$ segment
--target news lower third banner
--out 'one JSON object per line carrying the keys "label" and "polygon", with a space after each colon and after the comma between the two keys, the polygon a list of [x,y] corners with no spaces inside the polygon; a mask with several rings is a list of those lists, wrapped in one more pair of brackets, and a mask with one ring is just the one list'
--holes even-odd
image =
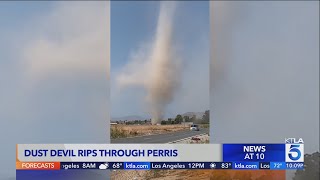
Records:
{"label": "news lower third banner", "polygon": [[61,170],[84,169],[95,169],[99,170],[108,169],[112,170],[116,169],[133,170],[166,169],[256,169],[284,170],[289,169],[303,169],[304,165],[303,153],[303,144],[18,144],[16,148],[16,170]]}
{"label": "news lower third banner", "polygon": [[203,144],[195,145],[173,144],[19,144],[17,147],[17,160],[25,162],[27,161],[32,162],[46,161],[67,162],[78,162],[89,161],[93,162],[98,161],[119,162],[119,161],[152,162],[150,161],[159,162],[186,161],[190,162],[199,161],[222,161],[222,146],[219,144]]}

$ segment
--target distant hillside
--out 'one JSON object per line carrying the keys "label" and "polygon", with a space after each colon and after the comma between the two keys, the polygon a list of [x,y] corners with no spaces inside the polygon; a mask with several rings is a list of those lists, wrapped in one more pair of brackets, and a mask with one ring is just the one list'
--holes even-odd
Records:
{"label": "distant hillside", "polygon": [[203,112],[187,112],[183,114],[182,115],[181,113],[182,117],[187,116],[191,117],[190,118],[194,116],[195,114],[196,118],[202,118],[205,113]]}
{"label": "distant hillside", "polygon": [[128,121],[141,120],[149,119],[147,118],[135,115],[130,115],[132,116],[117,117],[113,117],[112,116],[111,121],[121,121],[119,120],[124,121]]}
{"label": "distant hillside", "polygon": [[[129,116],[117,117],[113,117],[112,116],[111,121],[129,121],[140,120],[151,119],[147,117],[144,117],[136,115],[131,115]],[[203,112],[188,112],[181,114],[183,116],[181,117],[188,116],[191,118],[195,115],[197,119],[198,118],[201,119],[205,113]],[[174,119],[176,116],[172,117],[170,117]],[[166,117],[165,119],[167,119]]]}

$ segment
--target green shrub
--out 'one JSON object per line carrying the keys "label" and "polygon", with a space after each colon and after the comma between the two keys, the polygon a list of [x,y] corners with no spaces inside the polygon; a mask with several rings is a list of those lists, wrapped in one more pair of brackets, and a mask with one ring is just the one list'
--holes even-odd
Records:
{"label": "green shrub", "polygon": [[127,135],[124,130],[116,126],[114,127],[112,127],[111,130],[111,138],[115,139],[116,138],[122,138],[127,137]]}

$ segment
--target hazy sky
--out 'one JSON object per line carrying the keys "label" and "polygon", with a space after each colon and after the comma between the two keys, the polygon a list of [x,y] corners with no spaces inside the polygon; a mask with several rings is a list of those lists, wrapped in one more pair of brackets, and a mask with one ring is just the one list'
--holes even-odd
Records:
{"label": "hazy sky", "polygon": [[305,144],[305,152],[310,153],[319,150],[319,2],[314,1],[304,2],[293,1],[283,2],[219,2],[213,1],[211,5],[211,52],[212,56],[211,63],[211,115],[211,134],[211,142],[215,143],[232,142],[236,143],[251,142],[275,142],[282,143],[286,137],[303,137]]}
{"label": "hazy sky", "polygon": [[[173,46],[175,47],[182,62],[182,74],[181,87],[177,90],[173,101],[166,109],[166,116],[174,116],[178,113],[182,113],[190,111],[203,111],[209,108],[209,2],[202,1],[200,2],[177,2],[174,18]],[[112,1],[111,18],[111,113],[111,117],[118,117],[130,115],[137,115],[150,117],[144,99],[146,93],[143,88],[133,88],[119,89],[115,80],[124,67],[130,60],[132,55],[142,46],[144,46],[151,42],[154,37],[157,25],[160,3],[156,1],[150,2],[143,1],[139,2],[120,2]],[[143,69],[137,69],[137,71],[143,71]]]}
{"label": "hazy sky", "polygon": [[108,2],[0,2],[0,22],[1,26],[0,37],[0,115],[0,139],[3,146],[1,150],[1,158],[7,164],[0,169],[0,178],[15,177],[15,144],[22,143],[107,143],[109,135],[109,84],[108,80],[109,72],[109,24],[110,12]]}

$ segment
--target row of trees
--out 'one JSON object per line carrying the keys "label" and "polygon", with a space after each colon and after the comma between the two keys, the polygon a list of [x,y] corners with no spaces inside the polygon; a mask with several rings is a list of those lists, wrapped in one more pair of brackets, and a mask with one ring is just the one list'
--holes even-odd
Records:
{"label": "row of trees", "polygon": [[208,110],[206,110],[203,116],[201,117],[203,118],[197,118],[196,115],[191,116],[193,117],[186,116],[182,117],[182,115],[178,114],[174,119],[170,118],[169,117],[167,121],[163,120],[161,123],[162,125],[169,124],[181,124],[183,122],[191,122],[199,124],[208,124],[210,119],[209,120],[210,115],[210,111]]}
{"label": "row of trees", "polygon": [[[209,123],[210,111],[208,110],[206,110],[204,114],[201,118],[196,117],[196,115],[191,116],[193,117],[185,116],[183,118],[183,116],[179,114],[174,118],[169,118],[166,120],[161,121],[162,126],[163,125],[168,124],[180,124],[183,122],[192,122],[198,124],[207,124]],[[140,124],[144,124],[151,123],[151,119],[147,119],[149,120],[143,120],[125,121],[116,121],[117,124],[124,124],[129,125]]]}
{"label": "row of trees", "polygon": [[144,124],[151,123],[151,122],[150,118],[149,120],[141,120],[127,121],[115,121],[115,123],[120,124],[132,125],[135,124]]}

